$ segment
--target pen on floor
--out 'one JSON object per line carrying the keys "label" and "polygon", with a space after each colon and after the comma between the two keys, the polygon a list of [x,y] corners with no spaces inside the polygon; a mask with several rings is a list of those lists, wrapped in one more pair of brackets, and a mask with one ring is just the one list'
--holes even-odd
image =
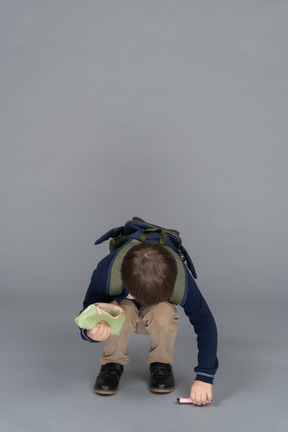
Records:
{"label": "pen on floor", "polygon": [[177,398],[178,405],[179,404],[192,404],[192,400],[189,398]]}
{"label": "pen on floor", "polygon": [[[181,398],[177,398],[177,403],[180,404],[193,404],[192,400],[190,399],[192,398],[183,398],[179,397]],[[211,403],[212,402],[207,402],[207,405]]]}

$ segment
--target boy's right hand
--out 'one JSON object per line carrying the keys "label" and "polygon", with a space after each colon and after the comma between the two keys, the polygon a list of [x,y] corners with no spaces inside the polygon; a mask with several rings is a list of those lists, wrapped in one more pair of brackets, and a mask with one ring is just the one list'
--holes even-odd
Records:
{"label": "boy's right hand", "polygon": [[93,329],[89,330],[87,330],[87,336],[91,339],[95,341],[103,341],[107,339],[110,335],[111,329],[107,322],[105,321],[101,321],[101,323],[96,324],[96,325]]}

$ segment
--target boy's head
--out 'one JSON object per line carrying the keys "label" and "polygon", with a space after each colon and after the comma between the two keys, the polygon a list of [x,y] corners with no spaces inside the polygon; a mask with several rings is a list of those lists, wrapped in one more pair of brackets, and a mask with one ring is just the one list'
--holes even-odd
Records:
{"label": "boy's head", "polygon": [[158,244],[150,242],[143,242],[133,247],[124,257],[121,269],[121,276],[127,290],[138,302],[144,305],[149,305],[158,303],[166,300],[172,295],[177,273],[177,267],[175,261],[169,252],[162,246]]}

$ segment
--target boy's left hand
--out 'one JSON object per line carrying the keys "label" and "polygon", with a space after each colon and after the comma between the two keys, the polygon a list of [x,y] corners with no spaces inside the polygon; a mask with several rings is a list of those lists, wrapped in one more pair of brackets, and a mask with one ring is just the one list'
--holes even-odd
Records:
{"label": "boy's left hand", "polygon": [[213,385],[211,384],[196,380],[195,381],[191,388],[190,397],[193,403],[193,404],[201,406],[202,405],[210,404],[212,400],[212,389]]}

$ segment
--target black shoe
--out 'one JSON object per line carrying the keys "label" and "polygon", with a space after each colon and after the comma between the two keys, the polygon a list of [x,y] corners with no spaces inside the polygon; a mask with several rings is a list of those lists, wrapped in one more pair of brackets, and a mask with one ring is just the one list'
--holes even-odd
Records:
{"label": "black shoe", "polygon": [[116,363],[109,363],[102,366],[98,375],[94,387],[94,392],[98,394],[107,395],[112,395],[118,393],[118,385],[124,369],[123,365]]}
{"label": "black shoe", "polygon": [[154,362],[150,364],[150,391],[158,393],[167,393],[173,391],[175,387],[174,377],[171,365],[167,363]]}

